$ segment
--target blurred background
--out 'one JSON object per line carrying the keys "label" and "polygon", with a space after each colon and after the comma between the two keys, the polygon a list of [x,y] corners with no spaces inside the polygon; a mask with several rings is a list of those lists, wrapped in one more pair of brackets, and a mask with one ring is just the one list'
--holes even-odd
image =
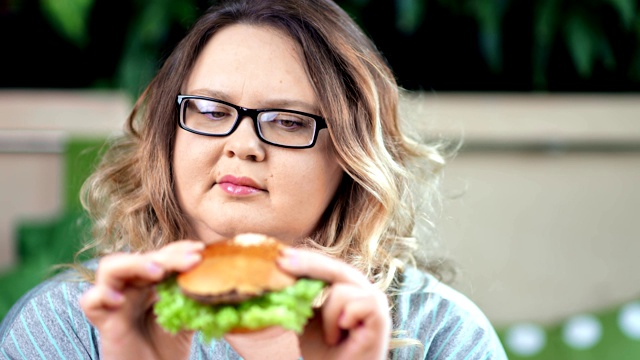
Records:
{"label": "blurred background", "polygon": [[[409,127],[428,141],[435,138],[463,142],[445,173],[445,199],[439,249],[461,269],[453,285],[475,301],[495,325],[512,359],[640,359],[640,232],[638,228],[640,169],[640,1],[634,0],[346,0],[338,2],[371,36],[396,73],[399,84],[407,90],[401,106]],[[171,50],[210,1],[198,0],[113,1],[101,0],[0,0],[0,182],[0,318],[19,296],[46,276],[49,265],[71,260],[87,226],[77,199],[78,188],[100,155],[100,147],[108,137],[118,136],[133,102]]]}

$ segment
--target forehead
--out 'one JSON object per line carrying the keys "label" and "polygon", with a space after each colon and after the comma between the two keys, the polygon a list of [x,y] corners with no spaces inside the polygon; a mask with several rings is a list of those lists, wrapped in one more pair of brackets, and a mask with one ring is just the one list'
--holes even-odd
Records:
{"label": "forehead", "polygon": [[247,107],[263,107],[276,100],[285,100],[305,102],[317,107],[317,100],[304,63],[300,47],[286,34],[272,27],[241,24],[236,24],[221,29],[208,41],[198,58],[187,80],[185,90],[189,93],[208,95],[198,92],[209,92],[223,95],[225,100]]}

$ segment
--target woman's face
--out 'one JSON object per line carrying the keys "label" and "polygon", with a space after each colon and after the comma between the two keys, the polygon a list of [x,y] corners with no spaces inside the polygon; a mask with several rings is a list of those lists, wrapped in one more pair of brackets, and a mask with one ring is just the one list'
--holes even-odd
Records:
{"label": "woman's face", "polygon": [[[174,147],[173,164],[175,187],[179,204],[188,217],[197,238],[206,242],[213,242],[244,232],[255,232],[275,236],[291,244],[311,235],[336,191],[343,173],[337,161],[327,129],[320,130],[315,147],[305,149],[291,149],[272,146],[261,141],[257,136],[251,118],[245,117],[231,135],[224,137],[211,137],[194,134],[178,128]],[[207,43],[182,89],[183,94],[208,96],[248,108],[283,108],[318,114],[319,104],[302,62],[300,50],[294,42],[282,33],[271,28],[246,25],[233,25],[217,32]]]}

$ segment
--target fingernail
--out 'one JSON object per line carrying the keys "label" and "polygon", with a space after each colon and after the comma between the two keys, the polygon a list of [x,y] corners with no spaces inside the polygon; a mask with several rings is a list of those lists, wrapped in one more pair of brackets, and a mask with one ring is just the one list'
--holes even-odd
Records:
{"label": "fingernail", "polygon": [[185,256],[185,261],[188,263],[194,263],[200,261],[201,257],[201,254],[197,253],[186,253]]}
{"label": "fingernail", "polygon": [[205,247],[205,243],[203,242],[197,242],[193,243],[193,248],[196,250],[203,250]]}
{"label": "fingernail", "polygon": [[154,275],[159,275],[163,273],[163,269],[157,264],[153,262],[149,262],[146,267],[149,274]]}
{"label": "fingernail", "polygon": [[111,301],[119,303],[119,302],[123,301],[124,297],[125,296],[121,293],[114,290],[110,289],[107,294],[107,295]]}
{"label": "fingernail", "polygon": [[278,260],[281,264],[287,267],[291,268],[295,268],[299,266],[299,263],[298,252],[296,249],[292,248],[286,248],[281,251],[281,255],[282,255]]}
{"label": "fingernail", "polygon": [[343,326],[344,325],[343,322],[344,324],[345,314],[343,310],[339,315],[337,322],[339,326]]}

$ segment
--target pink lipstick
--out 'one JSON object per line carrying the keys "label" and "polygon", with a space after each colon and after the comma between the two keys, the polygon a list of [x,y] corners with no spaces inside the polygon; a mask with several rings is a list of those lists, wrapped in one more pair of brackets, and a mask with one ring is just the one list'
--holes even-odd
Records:
{"label": "pink lipstick", "polygon": [[234,195],[249,195],[257,193],[264,190],[252,179],[247,177],[240,177],[238,178],[231,175],[224,175],[218,182],[218,184],[223,191],[229,194]]}

